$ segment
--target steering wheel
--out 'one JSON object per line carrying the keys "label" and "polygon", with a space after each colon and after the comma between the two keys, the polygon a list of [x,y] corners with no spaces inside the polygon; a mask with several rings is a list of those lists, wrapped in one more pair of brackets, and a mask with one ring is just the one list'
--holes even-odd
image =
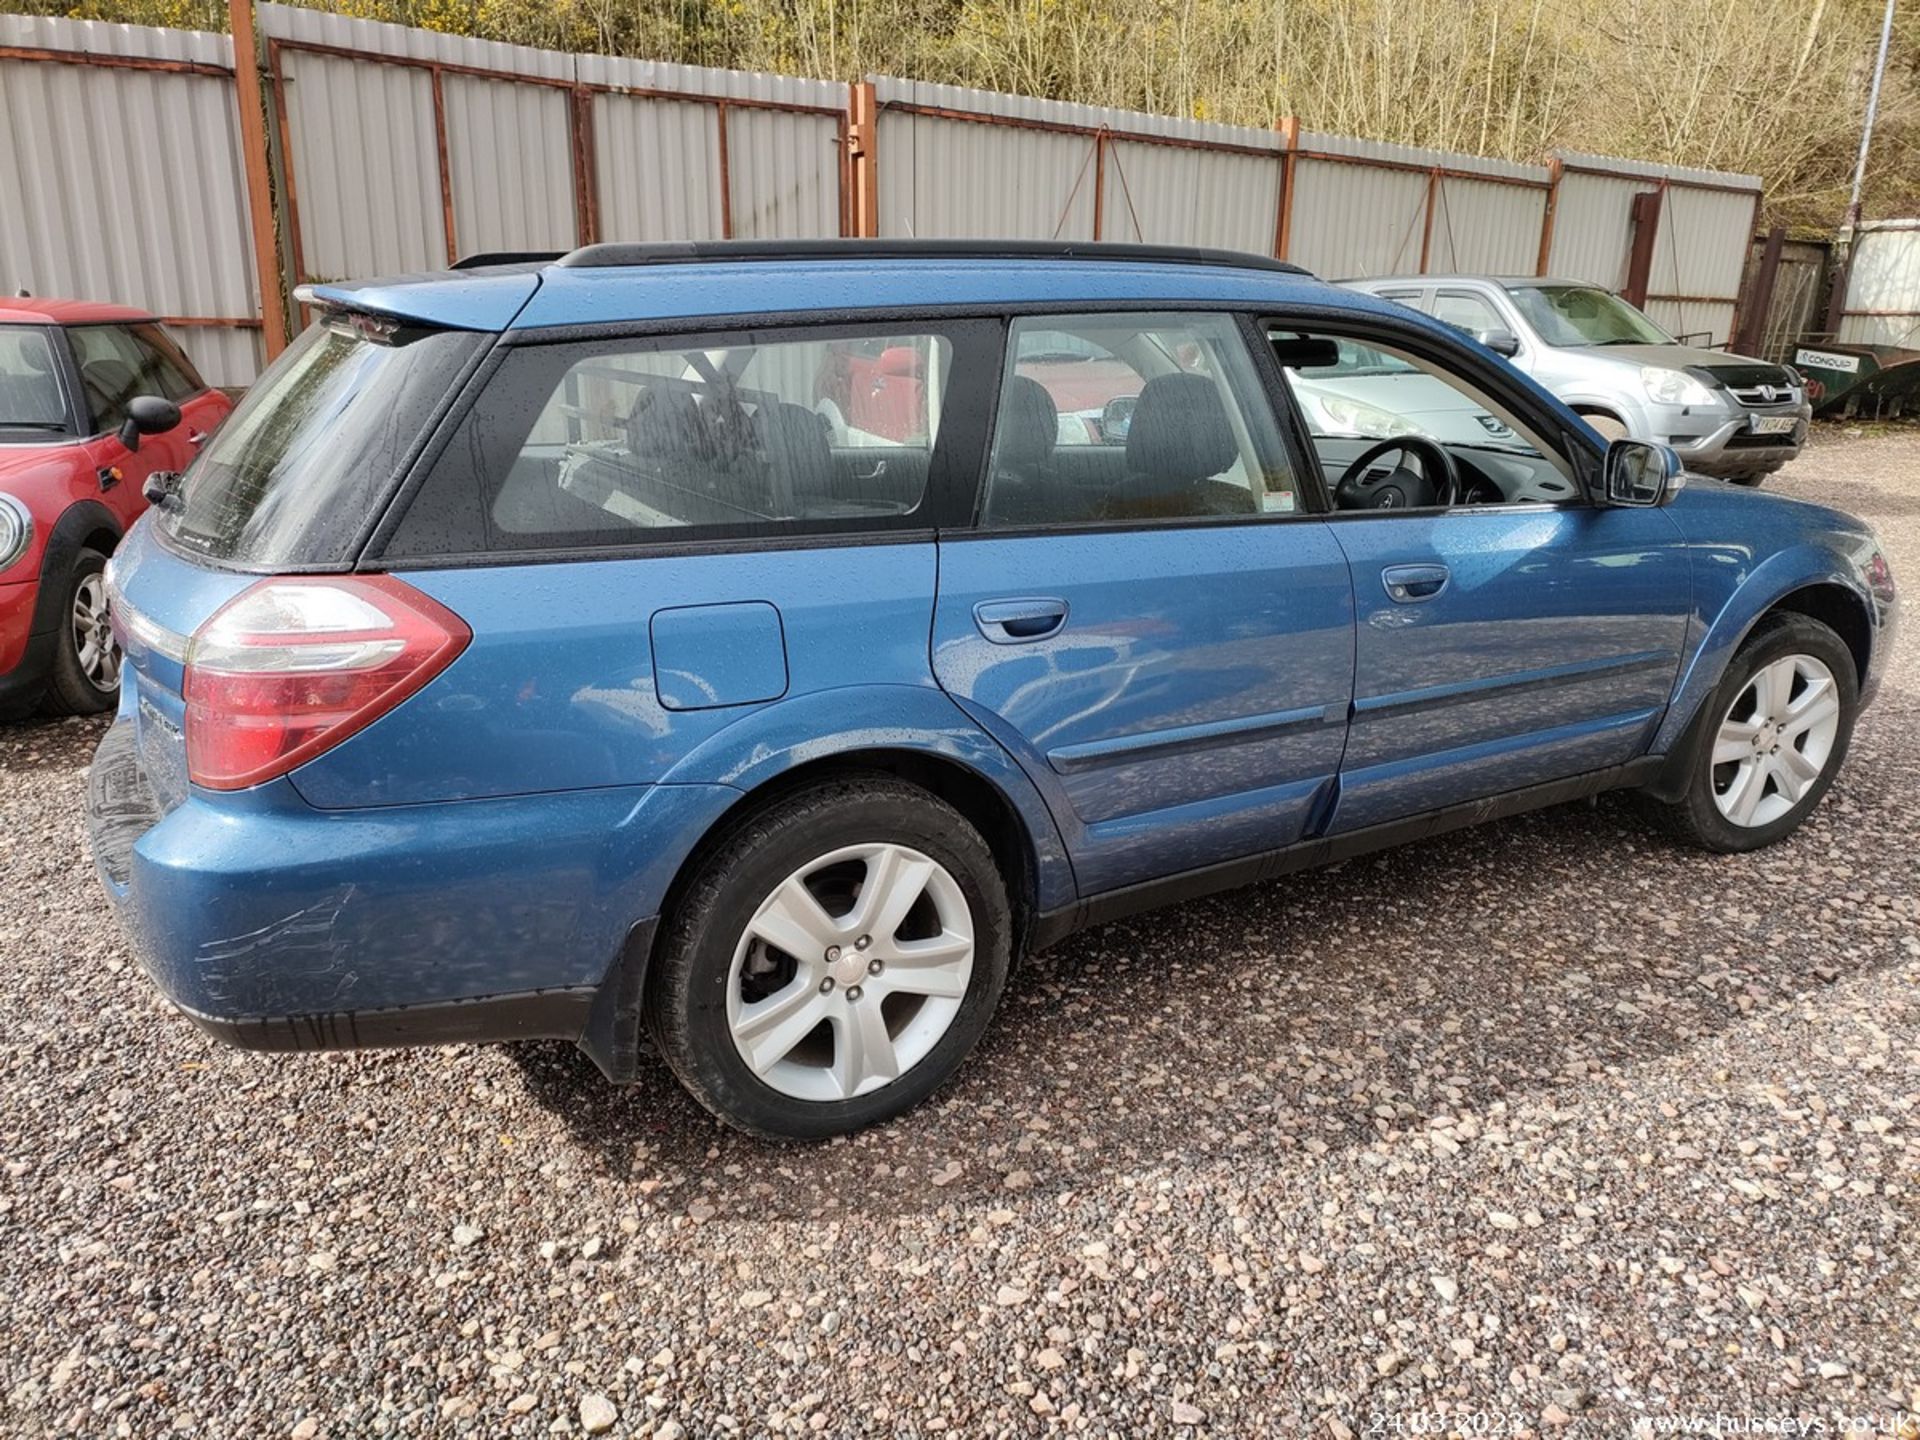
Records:
{"label": "steering wheel", "polygon": [[[1414,508],[1455,505],[1461,497],[1461,478],[1455,459],[1441,444],[1422,436],[1402,436],[1385,439],[1367,448],[1347,466],[1333,489],[1336,508],[1346,510],[1373,508]],[[1418,474],[1399,463],[1388,473],[1367,479],[1367,471],[1380,456],[1396,452],[1412,455],[1422,462]]]}

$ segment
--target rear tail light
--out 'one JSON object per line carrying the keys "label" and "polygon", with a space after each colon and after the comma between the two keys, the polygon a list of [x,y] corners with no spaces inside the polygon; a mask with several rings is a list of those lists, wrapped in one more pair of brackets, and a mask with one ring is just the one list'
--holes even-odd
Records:
{"label": "rear tail light", "polygon": [[365,728],[424,686],[450,664],[471,640],[471,630],[456,615],[425,595],[390,576],[277,577],[256,584],[219,609],[192,638],[185,667],[186,743],[189,777],[197,786],[224,790],[244,788],[280,776]]}

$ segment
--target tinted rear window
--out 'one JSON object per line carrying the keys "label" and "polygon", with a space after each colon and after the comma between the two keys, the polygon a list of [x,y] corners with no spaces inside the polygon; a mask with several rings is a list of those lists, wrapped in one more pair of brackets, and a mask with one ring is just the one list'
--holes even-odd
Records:
{"label": "tinted rear window", "polygon": [[938,488],[957,418],[978,422],[998,329],[991,321],[941,321],[922,324],[798,327],[510,347],[407,508],[383,553],[389,561],[506,551],[546,551],[907,529],[929,525],[927,500]]}
{"label": "tinted rear window", "polygon": [[185,476],[179,501],[156,522],[181,547],[212,558],[258,567],[346,564],[423,435],[432,413],[489,337],[466,332],[397,330],[337,316],[309,327],[258,381]]}

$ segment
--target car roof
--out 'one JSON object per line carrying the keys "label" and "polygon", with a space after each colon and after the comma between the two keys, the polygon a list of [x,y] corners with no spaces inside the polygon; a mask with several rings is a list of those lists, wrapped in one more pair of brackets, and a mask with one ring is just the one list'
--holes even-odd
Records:
{"label": "car roof", "polygon": [[481,256],[452,271],[305,288],[305,303],[340,306],[430,325],[488,331],[783,313],[844,314],[861,311],[1042,302],[1057,306],[1213,302],[1232,305],[1308,301],[1352,305],[1355,299],[1292,265],[1253,254],[1163,247],[1045,242],[868,241],[722,242],[681,245],[595,245],[557,257]]}
{"label": "car roof", "polygon": [[1353,277],[1336,282],[1344,286],[1423,285],[1471,282],[1489,283],[1510,289],[1566,286],[1599,289],[1607,288],[1593,282],[1549,276],[1507,276],[1461,273],[1427,273],[1385,276]]}
{"label": "car roof", "polygon": [[0,297],[0,323],[16,324],[57,325],[115,322],[154,322],[155,316],[135,308],[100,302],[43,297]]}

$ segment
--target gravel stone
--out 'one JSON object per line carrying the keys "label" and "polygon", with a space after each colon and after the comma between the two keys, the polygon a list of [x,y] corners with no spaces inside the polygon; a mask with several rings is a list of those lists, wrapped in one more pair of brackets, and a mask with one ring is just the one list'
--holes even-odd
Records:
{"label": "gravel stone", "polygon": [[604,1433],[612,1429],[618,1418],[618,1412],[612,1401],[599,1394],[588,1394],[581,1397],[578,1408],[579,1419],[582,1430],[589,1435]]}
{"label": "gravel stone", "polygon": [[[1533,1434],[1609,1440],[1685,1416],[1894,1416],[1920,1401],[1920,620],[1909,614],[1885,685],[1828,800],[1792,842],[1745,858],[1700,856],[1653,834],[1620,796],[1526,816],[1106,926],[1040,954],[1009,977],[1001,1013],[961,1075],[928,1105],[884,1127],[829,1145],[764,1145],[716,1127],[650,1058],[634,1088],[617,1091],[566,1044],[294,1056],[245,1054],[212,1042],[158,998],[113,921],[85,850],[84,771],[103,721],[29,721],[0,730],[0,1295],[0,1435],[289,1435],[527,1440],[540,1435],[990,1437],[1409,1433],[1420,1417],[1510,1416]],[[1854,510],[1875,523],[1909,597],[1920,591],[1920,429],[1844,435],[1826,428],[1769,489]]]}

